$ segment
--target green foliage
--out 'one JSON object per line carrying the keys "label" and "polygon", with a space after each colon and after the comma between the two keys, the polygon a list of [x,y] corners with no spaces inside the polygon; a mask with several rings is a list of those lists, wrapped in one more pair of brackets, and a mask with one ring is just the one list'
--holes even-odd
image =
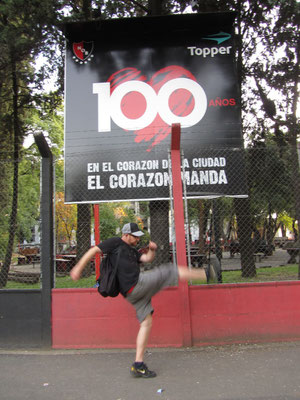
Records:
{"label": "green foliage", "polygon": [[31,243],[32,231],[33,227],[38,224],[40,211],[40,162],[39,158],[32,154],[23,158],[20,163],[19,172],[19,192],[18,203],[17,226],[17,241],[22,243],[25,240]]}
{"label": "green foliage", "polygon": [[[102,203],[99,205],[100,225],[100,237],[101,241],[117,235],[121,235],[121,230],[124,224],[131,222],[136,222],[143,231],[143,224],[141,220],[135,215],[134,211],[130,202],[123,202],[121,203]],[[149,242],[149,235],[146,231],[140,242],[142,246]]]}
{"label": "green foliage", "polygon": [[6,185],[6,183],[12,176],[12,163],[1,161],[0,166],[1,170],[5,173],[5,178],[0,179],[0,222],[1,220],[0,227],[0,260],[3,260],[5,255],[5,249],[8,242],[9,213],[11,200],[11,185]]}
{"label": "green foliage", "polygon": [[64,142],[64,118],[63,114],[62,97],[57,98],[57,104],[54,110],[50,109],[46,110],[36,109],[32,110],[27,116],[25,123],[26,123],[26,130],[28,134],[32,134],[42,132],[48,139],[50,143],[51,150],[56,159],[61,159]]}
{"label": "green foliage", "polygon": [[[18,201],[17,217],[14,243],[16,244],[25,240],[29,242],[31,241],[33,227],[38,224],[39,216],[40,194],[40,183],[39,179],[40,175],[40,159],[33,153],[28,150],[19,163]],[[0,260],[4,259],[5,253],[9,238],[8,232],[9,230],[10,216],[12,197],[12,182],[11,184],[12,175],[7,177],[9,183],[1,193],[0,198],[1,207],[0,212],[0,218],[1,222],[0,227]],[[12,168],[12,161],[8,167]]]}
{"label": "green foliage", "polygon": [[294,219],[290,216],[289,216],[287,212],[283,212],[278,215],[278,221],[285,227],[291,231],[293,230],[293,225]]}
{"label": "green foliage", "polygon": [[291,207],[292,191],[292,185],[290,173],[291,168],[287,166],[288,160],[281,157],[277,147],[261,146],[250,148],[246,151],[248,166],[248,183],[251,194],[252,204],[254,213],[275,213],[279,214],[290,209]]}
{"label": "green foliage", "polygon": [[[40,158],[39,151],[34,143],[27,149],[22,150],[24,155],[20,162],[19,175],[19,195],[18,218],[18,240],[22,242],[25,238],[29,242],[31,239],[31,232],[34,226],[39,223],[40,207],[39,209],[40,199]],[[51,143],[51,149],[56,159],[56,166],[55,170],[56,176],[56,190],[61,191],[63,187],[63,161],[61,161],[63,144],[63,116],[61,107],[56,111],[50,110],[42,114],[36,110],[27,115],[26,124],[28,131],[33,132],[42,132],[48,138]]]}
{"label": "green foliage", "polygon": [[100,240],[102,241],[114,236],[116,236],[119,229],[120,229],[120,225],[118,219],[116,218],[115,211],[116,205],[112,203],[104,203],[99,205],[100,225]]}

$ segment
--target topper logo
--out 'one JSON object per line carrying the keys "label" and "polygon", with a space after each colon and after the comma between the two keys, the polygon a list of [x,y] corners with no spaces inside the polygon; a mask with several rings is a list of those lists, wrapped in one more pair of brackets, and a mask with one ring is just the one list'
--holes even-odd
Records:
{"label": "topper logo", "polygon": [[[111,94],[110,83],[106,82],[93,84],[93,93],[98,95],[98,132],[106,132],[111,130],[111,119],[120,127],[127,130],[138,130],[148,127],[154,120],[158,114],[165,123],[170,126],[174,123],[179,123],[184,127],[189,127],[195,125],[204,117],[207,107],[207,98],[203,89],[196,81],[186,78],[175,78],[168,81],[161,86],[157,93],[149,84],[139,80],[132,80],[119,84]],[[172,94],[179,89],[184,89],[191,93],[194,99],[194,109],[187,115],[176,115],[170,108],[169,101]],[[130,118],[124,114],[121,107],[124,96],[131,92],[138,92],[144,97],[146,104],[146,108],[143,114],[137,118]]]}

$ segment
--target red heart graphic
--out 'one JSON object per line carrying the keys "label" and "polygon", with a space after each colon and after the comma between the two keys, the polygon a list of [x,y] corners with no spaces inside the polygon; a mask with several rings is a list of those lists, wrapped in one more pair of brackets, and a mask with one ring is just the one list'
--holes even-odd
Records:
{"label": "red heart graphic", "polygon": [[[135,68],[125,68],[114,73],[108,80],[111,84],[111,93],[119,84],[132,80],[138,80],[146,82],[158,93],[159,90],[167,81],[178,78],[187,78],[196,81],[196,78],[189,71],[182,67],[176,65],[172,65],[164,68],[156,72],[148,83],[145,75]],[[167,137],[171,132],[171,126],[167,125],[158,114],[153,122],[145,128],[134,132],[136,136],[135,142],[139,143],[143,141],[148,142],[152,141],[147,151],[149,151]],[[190,114],[194,107],[194,98],[190,92],[184,89],[177,89],[170,95],[169,103],[170,110],[177,116],[185,116]],[[140,117],[145,112],[146,106],[146,102],[143,96],[136,92],[129,92],[122,100],[121,108],[125,116],[134,119]]]}

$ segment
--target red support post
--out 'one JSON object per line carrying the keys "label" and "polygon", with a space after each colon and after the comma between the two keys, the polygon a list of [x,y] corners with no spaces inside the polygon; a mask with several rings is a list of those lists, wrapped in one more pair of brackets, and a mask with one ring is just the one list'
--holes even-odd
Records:
{"label": "red support post", "polygon": [[[99,204],[95,204],[94,207],[94,231],[95,243],[96,245],[100,243],[100,225],[99,208]],[[96,279],[98,279],[100,275],[100,266],[101,258],[99,253],[97,253],[95,257],[95,271]]]}
{"label": "red support post", "polygon": [[[185,238],[184,215],[183,196],[181,170],[180,139],[181,131],[180,124],[172,124],[171,153],[172,174],[173,190],[174,216],[175,227],[176,245],[177,264],[187,268],[186,243]],[[179,289],[182,300],[182,312],[183,334],[183,346],[192,346],[191,323],[190,307],[188,282],[179,282]]]}

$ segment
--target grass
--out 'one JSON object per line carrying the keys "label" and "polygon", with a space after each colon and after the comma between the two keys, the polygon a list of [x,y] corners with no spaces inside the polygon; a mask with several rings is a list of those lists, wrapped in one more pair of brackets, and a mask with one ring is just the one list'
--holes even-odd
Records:
{"label": "grass", "polygon": [[96,282],[94,274],[93,276],[81,278],[79,281],[75,282],[68,276],[64,277],[60,277],[56,279],[56,283],[55,287],[58,288],[89,288],[94,287],[94,286]]}
{"label": "grass", "polygon": [[[222,271],[222,283],[248,283],[277,281],[298,280],[298,264],[288,265],[275,267],[259,268],[256,269],[256,277],[247,278],[241,277],[241,270],[231,271]],[[192,284],[201,284],[201,282],[195,282]]]}
{"label": "grass", "polygon": [[[241,283],[262,282],[277,281],[298,280],[298,264],[287,265],[278,267],[262,268],[257,268],[257,273],[256,277],[250,278],[245,278],[241,277],[241,270],[233,271],[222,271],[222,279],[223,283]],[[93,274],[92,276],[83,278],[76,282],[72,281],[69,276],[57,277],[56,280],[55,288],[92,288],[95,284],[95,277]],[[40,289],[40,283],[34,284],[19,283],[17,282],[9,281],[4,289]],[[192,284],[202,284],[196,281]]]}
{"label": "grass", "polygon": [[40,283],[32,284],[22,283],[10,281],[8,281],[6,285],[3,289],[36,289],[40,289],[41,287]]}
{"label": "grass", "polygon": [[[70,277],[68,276],[60,277],[56,277],[55,284],[55,288],[90,288],[94,286],[96,282],[95,281],[95,276],[93,275],[94,276],[86,277],[79,280],[81,281],[76,282],[72,281]],[[8,281],[6,286],[5,289],[38,289],[42,288],[40,283],[32,284],[22,283],[10,281]]]}
{"label": "grass", "polygon": [[222,273],[222,277],[223,283],[229,283],[258,282],[275,281],[294,280],[298,280],[298,265],[290,265],[290,264],[283,267],[258,268],[256,271],[256,277],[250,278],[245,278],[241,277],[241,271],[227,271]]}

